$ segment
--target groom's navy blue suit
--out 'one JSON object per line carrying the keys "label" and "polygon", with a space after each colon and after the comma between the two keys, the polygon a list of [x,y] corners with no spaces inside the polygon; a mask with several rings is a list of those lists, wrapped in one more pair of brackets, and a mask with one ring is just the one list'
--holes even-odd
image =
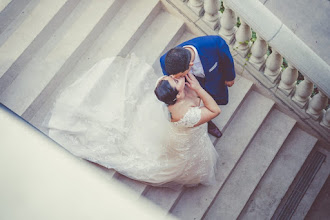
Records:
{"label": "groom's navy blue suit", "polygon": [[[188,45],[194,46],[198,52],[203,67],[205,78],[196,77],[200,83],[203,88],[214,98],[217,103],[223,105],[228,103],[228,89],[226,85],[225,86],[225,81],[231,81],[235,79],[235,75],[234,64],[229,48],[225,41],[219,36],[202,36],[186,41],[176,47],[182,47]],[[164,75],[169,75],[165,70],[165,59],[166,53],[160,59],[162,70]]]}

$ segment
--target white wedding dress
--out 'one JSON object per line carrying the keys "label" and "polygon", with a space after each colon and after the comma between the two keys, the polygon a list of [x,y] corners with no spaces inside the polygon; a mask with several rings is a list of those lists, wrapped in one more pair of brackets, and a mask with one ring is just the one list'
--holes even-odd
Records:
{"label": "white wedding dress", "polygon": [[58,96],[53,108],[44,126],[48,128],[49,136],[73,154],[77,156],[99,164],[105,167],[114,169],[120,173],[131,178],[157,186],[164,186],[174,188],[179,188],[183,185],[192,186],[199,184],[209,185],[215,182],[215,171],[218,155],[207,134],[207,123],[197,127],[192,127],[200,120],[201,112],[199,107],[190,108],[180,121],[173,123],[169,121],[167,108],[162,102],[158,101],[153,91],[157,77],[151,66],[133,54],[126,58],[116,57],[104,59],[96,64],[75,82],[67,88]]}

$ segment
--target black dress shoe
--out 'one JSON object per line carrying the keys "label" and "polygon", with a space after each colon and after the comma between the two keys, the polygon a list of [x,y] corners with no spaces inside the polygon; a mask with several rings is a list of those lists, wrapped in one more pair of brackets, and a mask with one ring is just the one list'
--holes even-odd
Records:
{"label": "black dress shoe", "polygon": [[222,133],[216,125],[211,121],[209,121],[208,124],[208,133],[218,138],[220,138],[222,135]]}

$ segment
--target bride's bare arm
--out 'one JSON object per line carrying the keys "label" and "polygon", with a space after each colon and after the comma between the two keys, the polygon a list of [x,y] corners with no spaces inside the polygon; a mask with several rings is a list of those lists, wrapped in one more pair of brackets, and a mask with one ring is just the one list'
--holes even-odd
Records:
{"label": "bride's bare arm", "polygon": [[197,79],[190,73],[189,72],[186,76],[187,81],[186,85],[197,93],[197,94],[202,100],[205,106],[201,108],[201,117],[200,121],[194,126],[197,126],[209,121],[217,116],[221,113],[221,110],[215,101],[200,85]]}

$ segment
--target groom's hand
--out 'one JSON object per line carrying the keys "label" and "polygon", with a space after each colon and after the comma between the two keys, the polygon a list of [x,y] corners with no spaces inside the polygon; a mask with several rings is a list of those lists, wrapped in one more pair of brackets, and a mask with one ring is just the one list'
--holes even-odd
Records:
{"label": "groom's hand", "polygon": [[189,73],[186,75],[185,76],[185,77],[187,81],[185,84],[191,89],[195,91],[196,91],[202,88],[199,83],[195,76],[193,74]]}
{"label": "groom's hand", "polygon": [[225,81],[225,85],[229,87],[233,86],[234,84],[234,80],[230,81]]}

